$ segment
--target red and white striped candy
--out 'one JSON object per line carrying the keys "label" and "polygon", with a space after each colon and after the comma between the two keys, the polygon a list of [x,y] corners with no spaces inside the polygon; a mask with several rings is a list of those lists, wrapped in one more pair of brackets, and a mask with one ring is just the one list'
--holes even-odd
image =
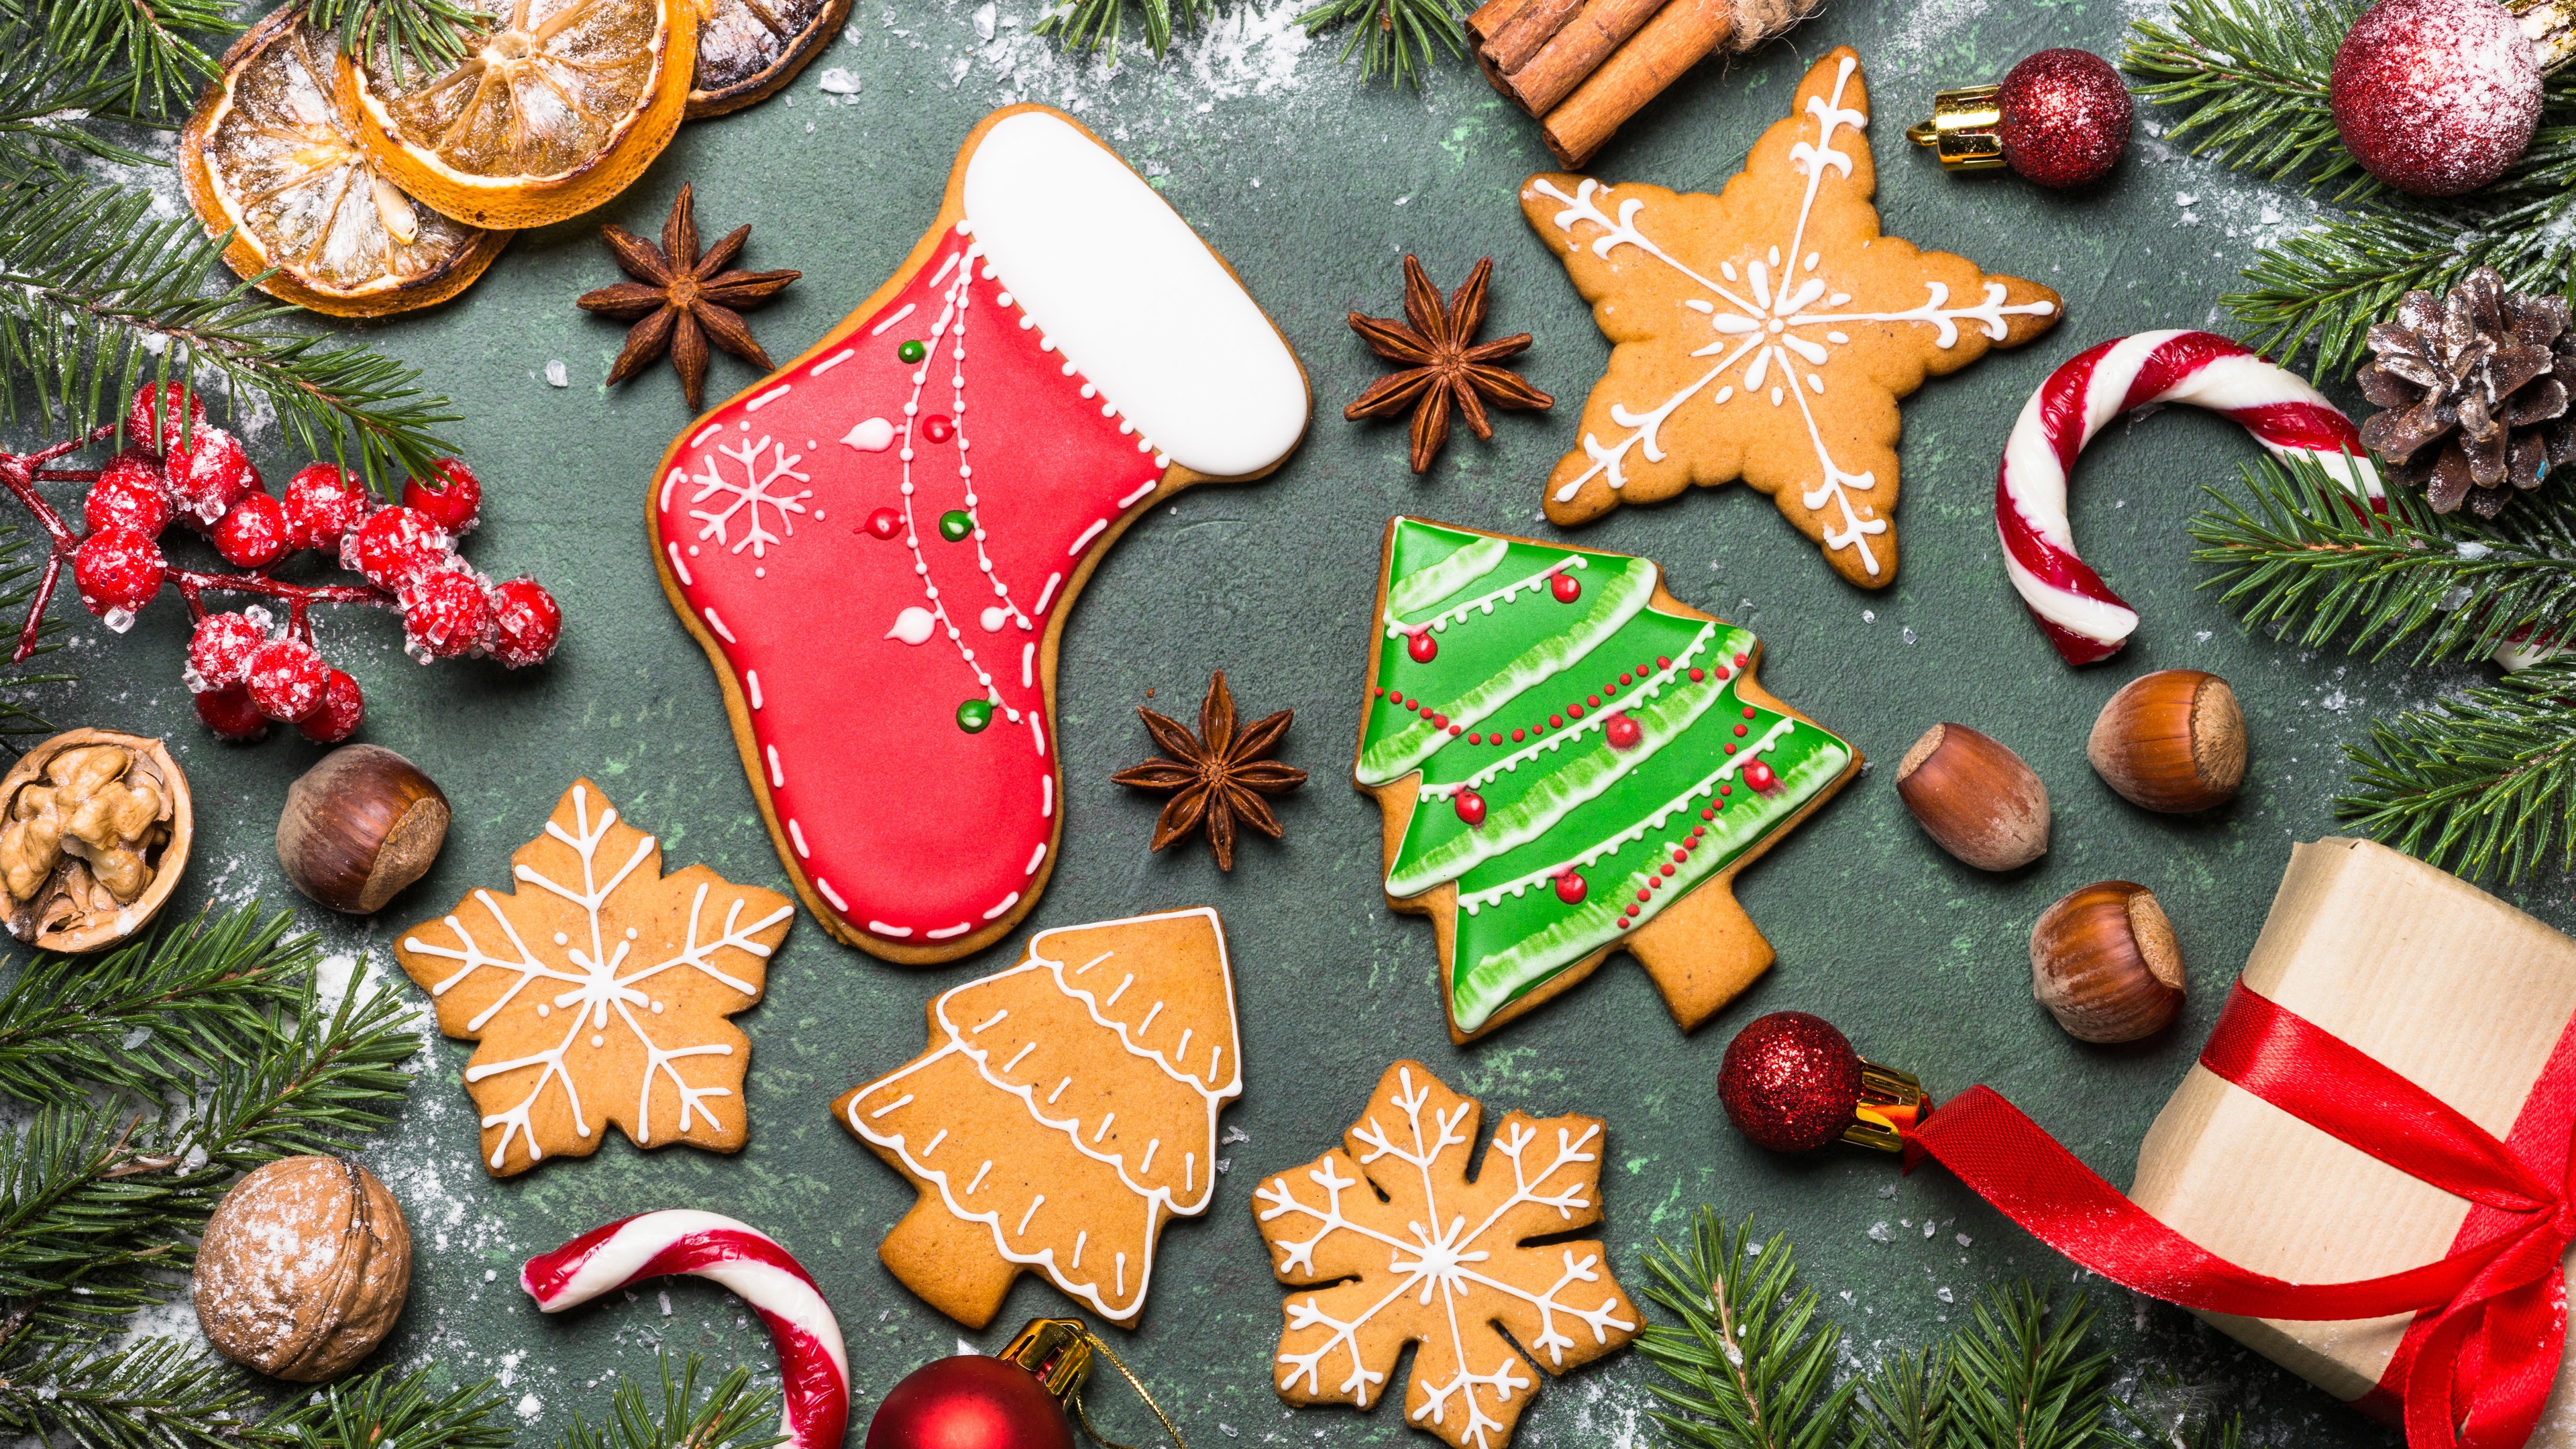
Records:
{"label": "red and white striped candy", "polygon": [[810,1275],[776,1241],[734,1219],[702,1211],[670,1210],[645,1213],[605,1225],[531,1260],[523,1268],[521,1282],[543,1312],[555,1313],[642,1280],[669,1275],[699,1276],[718,1283],[752,1306],[770,1329],[778,1354],[786,1408],[784,1428],[792,1449],[841,1449],[849,1419],[849,1372],[842,1336],[835,1317]]}
{"label": "red and white striped candy", "polygon": [[2076,459],[2090,439],[2116,417],[2150,405],[2182,402],[2232,418],[2277,458],[2310,458],[2357,496],[2381,499],[2381,483],[2352,422],[2306,382],[2229,339],[2204,331],[2165,330],[2141,333],[2103,343],[2071,359],[2048,378],[2027,402],[2006,445],[1995,492],[1997,525],[2008,575],[2041,629],[2068,664],[2094,663],[2121,650],[2139,618],[2075,552],[2067,510],[2067,483]]}

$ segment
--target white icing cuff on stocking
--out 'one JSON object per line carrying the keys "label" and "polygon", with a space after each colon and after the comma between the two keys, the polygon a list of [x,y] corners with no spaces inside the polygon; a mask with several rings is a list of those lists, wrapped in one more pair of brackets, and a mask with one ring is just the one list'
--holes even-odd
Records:
{"label": "white icing cuff on stocking", "polygon": [[975,241],[1014,300],[1057,348],[1159,450],[1183,467],[1217,478],[1254,474],[1277,463],[1297,443],[1308,417],[1304,378],[1277,331],[1224,265],[1179,215],[1118,157],[1057,115],[1030,110],[1006,117],[985,133],[966,169],[962,204]]}

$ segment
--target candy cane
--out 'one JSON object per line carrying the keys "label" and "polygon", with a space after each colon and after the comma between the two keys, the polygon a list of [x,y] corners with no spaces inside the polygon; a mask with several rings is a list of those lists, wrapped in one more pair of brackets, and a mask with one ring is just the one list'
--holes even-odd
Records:
{"label": "candy cane", "polygon": [[849,1374],[842,1336],[834,1314],[810,1276],[776,1241],[734,1219],[702,1211],[667,1210],[645,1213],[602,1226],[526,1263],[520,1281],[544,1313],[559,1312],[638,1281],[666,1275],[700,1276],[718,1283],[755,1308],[769,1329],[778,1353],[786,1407],[784,1429],[792,1449],[841,1449],[849,1418]]}
{"label": "candy cane", "polygon": [[2042,384],[2023,409],[2005,448],[1996,489],[1996,517],[2007,573],[2043,633],[2070,665],[2096,662],[2121,650],[2139,618],[2076,554],[2067,512],[2067,484],[2076,458],[2094,435],[2119,415],[2158,403],[2185,403],[2229,416],[2278,458],[2309,458],[2355,494],[2377,502],[2383,495],[2380,480],[2351,421],[2304,381],[2227,338],[2199,330],[2143,332],[2098,345],[2065,363]]}

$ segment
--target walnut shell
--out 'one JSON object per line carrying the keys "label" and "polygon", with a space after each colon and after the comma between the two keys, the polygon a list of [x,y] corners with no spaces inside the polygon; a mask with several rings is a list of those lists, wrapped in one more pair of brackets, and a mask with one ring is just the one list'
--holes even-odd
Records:
{"label": "walnut shell", "polygon": [[203,1332],[222,1356],[261,1372],[296,1382],[319,1382],[342,1374],[366,1357],[389,1334],[406,1300],[411,1272],[411,1240],[401,1208],[379,1179],[351,1160],[309,1155],[276,1160],[250,1173],[229,1190],[207,1222],[192,1278],[193,1301]]}
{"label": "walnut shell", "polygon": [[60,953],[92,952],[121,942],[143,930],[171,896],[185,868],[193,832],[192,797],[185,777],[161,740],[104,730],[76,729],[50,737],[27,752],[0,780],[0,902],[12,935],[39,948]]}

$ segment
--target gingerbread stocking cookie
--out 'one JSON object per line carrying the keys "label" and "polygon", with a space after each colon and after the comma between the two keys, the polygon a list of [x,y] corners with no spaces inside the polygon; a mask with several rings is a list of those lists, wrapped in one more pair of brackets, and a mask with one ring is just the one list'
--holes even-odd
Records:
{"label": "gingerbread stocking cookie", "polygon": [[1661,501],[1693,483],[1711,487],[1740,479],[1767,494],[1847,581],[1872,589],[1892,583],[1897,569],[1898,399],[2002,346],[2020,345],[2055,325],[2063,305],[2052,289],[1880,234],[1865,88],[1855,52],[1842,47],[1818,62],[1799,87],[1790,117],[1771,126],[1718,197],[1553,173],[1531,177],[1520,197],[1528,223],[1560,257],[1614,347],[1607,372],[1586,403],[1580,448],[1561,459],[1546,486],[1545,513],[1556,524],[1582,523],[1626,501]]}
{"label": "gingerbread stocking cookie", "polygon": [[1751,631],[1714,619],[1667,594],[1654,561],[1400,518],[1390,522],[1355,781],[1382,806],[1386,894],[1395,908],[1434,916],[1452,1038],[1469,1041],[1569,988],[1620,948],[1638,957],[1684,1030],[1696,1027],[1770,965],[1773,952],[1730,892],[1733,877],[1858,773],[1860,753],[1759,687],[1754,678],[1762,647]]}
{"label": "gingerbread stocking cookie", "polygon": [[1224,262],[1114,153],[1068,116],[1040,106],[1015,106],[989,116],[965,141],[934,224],[892,279],[808,352],[691,426],[659,468],[647,511],[666,594],[714,663],[753,790],[805,905],[838,937],[882,957],[914,963],[951,959],[997,940],[1031,909],[1047,881],[1060,828],[1055,653],[1065,615],[1107,545],[1154,503],[1198,481],[1257,478],[1278,466],[1303,433],[1310,399],[1300,364]]}

